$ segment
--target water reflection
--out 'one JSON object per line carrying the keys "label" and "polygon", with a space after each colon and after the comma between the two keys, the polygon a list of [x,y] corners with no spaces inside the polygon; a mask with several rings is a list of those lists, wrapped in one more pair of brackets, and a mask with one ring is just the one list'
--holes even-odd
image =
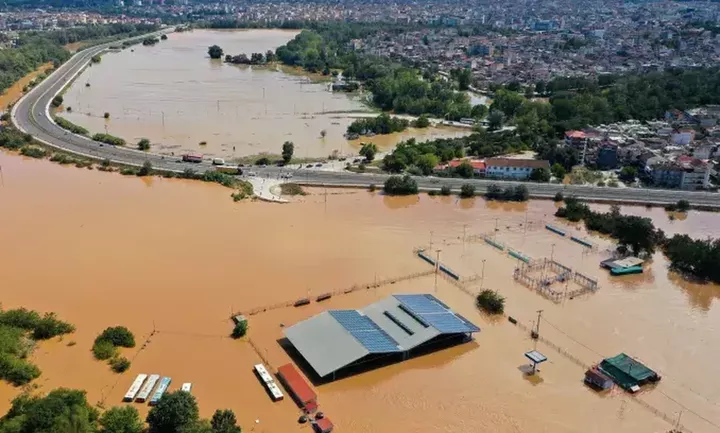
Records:
{"label": "water reflection", "polygon": [[386,208],[394,210],[408,208],[417,204],[420,202],[420,195],[398,196],[394,196],[383,194],[383,203]]}

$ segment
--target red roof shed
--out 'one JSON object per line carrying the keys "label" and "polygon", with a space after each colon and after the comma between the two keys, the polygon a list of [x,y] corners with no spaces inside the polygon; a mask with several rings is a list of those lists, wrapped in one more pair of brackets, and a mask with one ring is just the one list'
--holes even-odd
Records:
{"label": "red roof shed", "polygon": [[317,397],[315,393],[305,380],[295,368],[292,364],[287,364],[278,368],[277,374],[289,392],[298,403],[302,407],[311,412],[317,408],[316,399]]}

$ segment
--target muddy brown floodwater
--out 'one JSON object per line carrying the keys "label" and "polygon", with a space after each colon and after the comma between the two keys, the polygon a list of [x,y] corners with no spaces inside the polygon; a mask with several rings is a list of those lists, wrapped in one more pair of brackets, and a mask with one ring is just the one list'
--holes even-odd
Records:
{"label": "muddy brown floodwater", "polygon": [[[235,54],[271,51],[292,39],[299,32],[278,30],[246,30],[230,31],[197,30],[190,32],[170,34],[168,39],[151,47],[139,45],[116,53],[104,54],[101,62],[86,69],[66,92],[64,105],[72,108],[72,112],[61,114],[72,122],[86,127],[92,132],[107,132],[133,143],[144,137],[151,139],[154,152],[168,154],[190,150],[227,158],[251,155],[266,152],[280,154],[282,142],[294,141],[296,157],[326,157],[336,151],[342,154],[356,154],[361,140],[348,141],[343,136],[353,113],[370,111],[358,98],[328,91],[329,82],[318,82],[303,74],[276,67],[256,67],[225,64],[220,60],[211,60],[207,54],[208,46],[216,44],[223,47],[225,54]],[[389,149],[401,140],[413,137],[423,139],[465,135],[468,129],[444,128],[410,129],[402,133],[362,140],[375,142],[382,149]],[[109,121],[103,118],[105,111],[111,114]]]}
{"label": "muddy brown floodwater", "polygon": [[[394,292],[432,292],[482,328],[475,342],[316,387],[321,407],[342,432],[576,432],[665,433],[681,411],[683,426],[696,433],[720,431],[720,381],[717,374],[720,287],[687,282],[669,271],[663,255],[656,255],[645,274],[612,280],[596,264],[609,255],[610,241],[594,236],[595,250],[584,252],[583,247],[544,230],[544,223],[564,224],[552,217],[556,205],[547,201],[511,205],[429,196],[394,198],[353,190],[318,191],[286,206],[255,202],[233,203],[228,189],[210,184],[176,180],[128,178],[0,153],[3,181],[0,191],[0,260],[2,279],[0,299],[4,308],[23,307],[53,312],[76,325],[77,331],[63,339],[41,343],[32,356],[44,373],[35,383],[45,392],[59,386],[87,389],[89,401],[116,406],[138,372],[172,376],[172,390],[190,381],[204,417],[218,408],[232,408],[247,431],[284,433],[304,430],[295,423],[299,412],[290,400],[272,403],[250,369],[264,357],[273,369],[290,359],[277,343],[283,328],[327,308],[358,308]],[[540,333],[549,343],[541,341],[536,347],[550,359],[535,378],[524,375],[524,352],[535,347],[526,331],[503,320],[488,317],[476,311],[473,298],[445,280],[424,276],[332,298],[329,302],[300,308],[282,308],[250,316],[250,342],[229,340],[229,313],[430,270],[412,251],[416,246],[441,251],[441,261],[468,280],[467,290],[494,289],[507,298],[507,312],[529,329],[539,310],[544,310]],[[514,261],[481,241],[483,233],[534,258],[553,257],[599,280],[600,291],[556,304],[513,282]],[[664,377],[660,384],[633,397],[618,390],[599,395],[582,384],[584,366],[624,351],[644,361]],[[142,343],[155,328],[155,336],[124,353],[134,361],[129,372],[116,376],[105,363],[94,361],[90,349],[94,338],[105,326],[126,324]],[[667,232],[686,232],[698,237],[720,236],[720,214],[693,212],[672,222],[662,209],[628,208],[624,211],[652,217]],[[4,413],[20,390],[3,383],[0,387],[0,413]],[[575,226],[566,225],[571,233],[590,237]]]}

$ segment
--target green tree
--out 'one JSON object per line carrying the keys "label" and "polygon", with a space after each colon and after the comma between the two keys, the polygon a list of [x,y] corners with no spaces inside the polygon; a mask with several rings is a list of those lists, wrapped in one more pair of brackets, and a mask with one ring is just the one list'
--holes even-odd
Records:
{"label": "green tree", "polygon": [[473,106],[471,112],[471,117],[475,118],[476,119],[482,119],[486,117],[488,113],[488,107],[482,104],[478,104]]}
{"label": "green tree", "polygon": [[102,341],[108,341],[114,346],[132,348],[136,345],[133,333],[127,328],[123,326],[107,327],[95,340],[96,343]]}
{"label": "green tree", "polygon": [[63,96],[61,95],[56,95],[52,100],[52,105],[55,107],[59,107],[63,104],[64,100]]}
{"label": "green tree", "polygon": [[467,68],[456,71],[458,72],[455,75],[458,85],[459,89],[463,91],[468,90],[471,84],[472,78],[472,71]]}
{"label": "green tree", "polygon": [[454,174],[464,178],[472,178],[474,174],[474,170],[471,164],[467,161],[463,161],[462,163],[457,166],[454,170]]}
{"label": "green tree", "polygon": [[217,45],[213,45],[208,48],[208,55],[209,55],[211,59],[221,59],[223,55],[223,52],[222,48]]}
{"label": "green tree", "polygon": [[430,124],[430,122],[427,116],[423,114],[424,115],[420,115],[413,123],[413,126],[417,128],[427,128]]}
{"label": "green tree", "polygon": [[192,394],[182,391],[176,391],[165,394],[149,412],[146,420],[149,426],[149,433],[176,433],[187,427],[191,426],[199,421],[199,412],[196,400]]}
{"label": "green tree", "polygon": [[491,110],[488,116],[488,130],[493,131],[498,130],[502,128],[504,123],[505,118],[503,112],[498,110]]}
{"label": "green tree", "polygon": [[231,334],[232,339],[238,339],[245,336],[247,333],[248,329],[248,325],[247,321],[243,321],[236,324],[235,325]]}
{"label": "green tree", "polygon": [[618,174],[618,177],[625,182],[634,182],[636,177],[637,177],[637,168],[630,166],[626,166],[621,169],[619,176]]}
{"label": "green tree", "polygon": [[126,371],[130,368],[131,362],[127,358],[123,357],[114,357],[109,362],[112,370],[117,373],[122,373]]}
{"label": "green tree", "polygon": [[441,186],[440,195],[447,196],[451,195],[451,189],[449,186],[445,185]]}
{"label": "green tree", "polygon": [[537,182],[549,182],[550,178],[550,173],[547,169],[543,168],[537,168],[533,169],[529,177],[530,180]]}
{"label": "green tree", "polygon": [[690,208],[691,206],[688,200],[679,200],[676,205],[678,211],[681,212],[687,212]]}
{"label": "green tree", "polygon": [[431,175],[435,168],[439,163],[439,159],[435,154],[429,153],[420,156],[417,161],[417,167],[421,170],[423,175]]}
{"label": "green tree", "polygon": [[137,144],[139,150],[141,150],[145,151],[149,150],[151,145],[150,141],[146,138],[143,138],[139,140]]}
{"label": "green tree", "polygon": [[143,164],[143,166],[138,170],[137,175],[140,176],[148,176],[152,174],[152,170],[153,168],[152,163],[148,160],[146,160]]}
{"label": "green tree", "polygon": [[160,39],[163,40],[167,40],[168,38],[169,37],[165,34],[161,35]]}
{"label": "green tree", "polygon": [[99,419],[100,433],[142,433],[144,430],[144,425],[136,408],[129,406],[117,406],[111,408],[103,413]]}
{"label": "green tree", "polygon": [[287,141],[283,143],[282,148],[282,156],[283,160],[286,164],[290,162],[293,156],[294,152],[294,143],[290,141]]}
{"label": "green tree", "polygon": [[104,118],[107,119],[111,118],[110,117],[110,113],[109,112],[105,112],[104,114]]}
{"label": "green tree", "polygon": [[565,178],[566,172],[565,168],[560,164],[556,162],[552,165],[551,170],[553,176],[557,179],[561,181]]}
{"label": "green tree", "polygon": [[557,192],[554,197],[553,200],[555,202],[561,202],[564,200],[564,196],[562,192]]}
{"label": "green tree", "polygon": [[470,198],[475,196],[476,190],[475,186],[471,184],[463,184],[461,187],[460,193],[460,197],[465,198]]}
{"label": "green tree", "polygon": [[276,61],[276,57],[275,53],[271,50],[268,50],[265,55],[266,62],[268,62],[268,63]]}
{"label": "green tree", "polygon": [[493,291],[488,289],[485,289],[477,296],[476,301],[476,305],[483,310],[491,314],[501,314],[504,312],[504,308],[505,298]]}
{"label": "green tree", "polygon": [[418,193],[418,187],[416,181],[408,175],[402,176],[391,176],[385,181],[384,188],[384,192],[389,195],[412,195]]}
{"label": "green tree", "polygon": [[93,353],[96,359],[101,360],[107,360],[111,358],[116,355],[117,351],[116,347],[109,341],[105,340],[96,341],[92,348]]}
{"label": "green tree", "polygon": [[237,425],[237,421],[235,415],[233,411],[229,409],[222,410],[218,409],[214,414],[211,421],[212,430],[216,433],[241,433],[241,429]]}
{"label": "green tree", "polygon": [[368,161],[373,161],[378,150],[376,144],[372,143],[363,143],[361,148],[359,152],[359,155],[363,156]]}
{"label": "green tree", "polygon": [[0,432],[7,433],[63,433],[67,432],[78,433],[96,433],[96,425],[98,417],[97,411],[88,404],[84,391],[60,388],[51,391],[45,397],[23,393],[12,401],[12,406],[8,412],[0,421]]}

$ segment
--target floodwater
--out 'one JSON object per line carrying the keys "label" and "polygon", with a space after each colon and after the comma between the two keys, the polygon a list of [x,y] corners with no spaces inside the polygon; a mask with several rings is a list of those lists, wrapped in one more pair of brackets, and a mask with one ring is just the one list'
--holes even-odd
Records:
{"label": "floodwater", "polygon": [[[673,420],[682,410],[681,423],[695,433],[720,431],[720,390],[715,359],[719,358],[720,287],[687,282],[669,271],[662,255],[656,255],[646,274],[613,280],[596,263],[608,255],[609,240],[592,237],[598,248],[586,254],[579,245],[543,230],[545,223],[563,224],[552,217],[556,205],[548,200],[512,205],[429,196],[393,198],[356,190],[317,190],[289,205],[231,201],[230,190],[216,185],[178,180],[129,178],[0,153],[0,233],[3,307],[52,311],[76,325],[77,331],[61,340],[41,343],[32,357],[44,374],[35,382],[43,392],[61,386],[87,389],[89,401],[116,406],[138,372],[172,376],[172,390],[190,381],[204,417],[218,408],[233,408],[246,431],[283,433],[303,430],[295,421],[300,413],[290,400],[272,403],[250,369],[265,357],[274,368],[290,360],[277,343],[285,327],[327,308],[357,308],[395,292],[432,292],[482,328],[475,342],[316,387],[321,408],[343,432],[607,432],[658,433],[671,429],[661,415]],[[529,328],[542,309],[541,334],[566,354],[540,341],[536,348],[550,358],[535,378],[524,375],[524,352],[534,347],[524,329],[476,312],[472,298],[444,280],[426,276],[333,297],[328,303],[277,309],[250,317],[250,342],[229,340],[231,313],[429,270],[429,266],[412,255],[417,246],[440,251],[441,261],[467,279],[477,274],[469,289],[491,288],[507,298],[506,312]],[[483,233],[536,259],[548,255],[599,280],[600,291],[556,304],[512,281],[513,261],[480,241]],[[660,384],[633,398],[618,390],[599,395],[582,384],[584,365],[624,351],[641,359],[664,376]],[[94,360],[90,351],[94,337],[107,326],[128,325],[142,344],[124,353],[134,362],[129,372],[116,376],[105,363]],[[671,221],[662,209],[625,208],[627,212],[650,216],[667,232],[687,232],[697,237],[720,236],[719,214],[690,212],[685,219]],[[0,383],[0,414],[20,390]],[[570,232],[588,237],[582,230],[567,225]]]}
{"label": "floodwater", "polygon": [[[135,143],[144,136],[152,141],[154,152],[167,154],[191,151],[228,158],[267,153],[279,154],[284,141],[294,141],[296,157],[326,157],[334,153],[353,154],[359,149],[360,140],[348,141],[343,136],[353,113],[370,111],[357,97],[329,91],[329,82],[320,82],[298,72],[277,67],[256,67],[224,64],[221,60],[211,60],[206,53],[209,45],[218,44],[228,54],[266,52],[284,44],[296,35],[297,31],[269,30],[250,30],[228,31],[197,30],[190,32],[170,34],[167,40],[152,46],[139,46],[104,55],[101,62],[86,69],[66,92],[64,104],[73,110],[63,116],[93,132],[107,132]],[[430,128],[423,130],[409,130],[402,133],[361,140],[375,142],[381,149],[389,149],[399,141],[413,137],[424,139],[468,134],[467,129],[447,128]],[[104,120],[104,112],[110,113],[111,119]]]}

